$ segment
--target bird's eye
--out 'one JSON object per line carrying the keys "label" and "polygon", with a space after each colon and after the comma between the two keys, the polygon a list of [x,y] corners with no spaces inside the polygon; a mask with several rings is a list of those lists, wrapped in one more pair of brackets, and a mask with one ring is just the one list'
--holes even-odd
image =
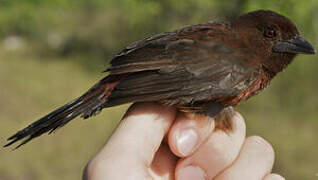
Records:
{"label": "bird's eye", "polygon": [[276,37],[276,31],[272,28],[268,27],[266,28],[265,28],[264,32],[264,36],[268,38],[272,38]]}

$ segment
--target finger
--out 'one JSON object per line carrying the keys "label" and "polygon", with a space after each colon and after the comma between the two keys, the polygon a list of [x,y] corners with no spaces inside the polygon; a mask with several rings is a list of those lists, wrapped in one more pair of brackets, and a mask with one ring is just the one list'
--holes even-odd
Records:
{"label": "finger", "polygon": [[197,148],[204,142],[214,129],[214,119],[201,115],[197,115],[187,116],[183,113],[180,112],[170,130],[168,135],[169,145],[173,153],[180,157],[190,156],[189,155],[196,151]]}
{"label": "finger", "polygon": [[[204,178],[211,179],[227,167],[230,166],[237,156],[238,155],[245,138],[245,124],[243,119],[239,113],[235,113],[232,119],[233,126],[233,130],[228,133],[218,130],[212,133],[209,137],[204,144],[202,144],[198,150],[192,155],[178,162],[176,173],[176,179],[179,180],[191,179],[190,176],[196,177],[196,178],[200,177]],[[188,174],[190,170],[190,175]]]}
{"label": "finger", "polygon": [[274,173],[266,175],[264,179],[262,180],[285,180],[285,178],[277,174],[272,174]]}
{"label": "finger", "polygon": [[87,169],[88,173],[92,170],[96,179],[143,179],[149,175],[149,169],[154,156],[160,145],[163,138],[174,120],[176,115],[176,111],[174,108],[162,106],[154,103],[138,103],[130,107],[130,108],[116,130],[110,138],[107,143],[101,150],[92,160],[89,164]]}
{"label": "finger", "polygon": [[263,179],[265,175],[270,173],[274,162],[274,152],[272,146],[266,141],[262,138],[257,136],[253,136],[246,139],[243,146],[241,151],[238,157],[232,166],[225,170],[216,180],[237,180],[241,179],[250,180],[259,180]]}
{"label": "finger", "polygon": [[156,153],[151,165],[150,170],[150,174],[153,178],[154,179],[159,179],[163,180],[165,179],[170,180],[174,179],[174,175],[175,167],[177,163],[178,158],[170,151],[169,146],[165,143],[163,144],[162,144]]}

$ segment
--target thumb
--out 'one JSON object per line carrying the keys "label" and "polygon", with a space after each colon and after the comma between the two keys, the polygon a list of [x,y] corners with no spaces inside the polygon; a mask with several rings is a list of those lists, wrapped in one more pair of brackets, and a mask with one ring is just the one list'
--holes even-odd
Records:
{"label": "thumb", "polygon": [[[87,176],[94,174],[95,178],[87,178],[90,179],[144,179],[144,177],[149,177],[149,168],[156,153],[165,135],[172,124],[176,116],[176,111],[174,108],[162,106],[154,103],[139,103],[131,106],[118,127],[106,144],[100,151],[91,161],[87,167]],[[95,173],[91,173],[92,170]]]}

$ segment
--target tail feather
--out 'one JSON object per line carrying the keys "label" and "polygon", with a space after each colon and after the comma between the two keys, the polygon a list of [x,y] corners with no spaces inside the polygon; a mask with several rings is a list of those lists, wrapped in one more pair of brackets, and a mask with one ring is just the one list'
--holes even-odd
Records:
{"label": "tail feather", "polygon": [[117,83],[106,83],[111,79],[108,77],[106,77],[90,89],[90,90],[80,97],[65,105],[59,108],[21,130],[12,136],[8,138],[8,143],[4,147],[10,146],[18,141],[23,140],[15,149],[16,149],[27,143],[31,140],[45,133],[51,134],[53,132],[57,129],[62,127],[76,117],[80,115],[85,119],[91,116],[95,115],[101,111],[105,102],[106,104],[107,98]]}

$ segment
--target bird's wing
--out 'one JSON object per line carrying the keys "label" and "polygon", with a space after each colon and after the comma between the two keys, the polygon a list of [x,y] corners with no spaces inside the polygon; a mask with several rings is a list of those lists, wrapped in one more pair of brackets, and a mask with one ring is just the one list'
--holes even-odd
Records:
{"label": "bird's wing", "polygon": [[[209,46],[215,46],[216,43],[214,35],[218,34],[222,36],[227,31],[226,24],[218,23],[207,23],[187,27],[177,30],[173,32],[168,32],[152,36],[133,43],[129,45],[119,53],[111,60],[111,64],[110,68],[106,70],[113,74],[120,74],[128,72],[136,72],[140,71],[149,70],[159,69],[164,66],[165,68],[170,67],[174,67],[178,65],[177,63],[181,63],[182,60],[178,61],[179,56],[186,55],[194,55],[194,51],[199,49],[203,49],[204,47],[199,48],[199,45]],[[213,39],[213,42],[209,42],[210,39]],[[207,43],[202,42],[206,41]]]}
{"label": "bird's wing", "polygon": [[111,66],[108,70],[111,75],[122,74],[129,74],[121,80],[112,93],[106,106],[111,106],[128,102],[145,101],[156,101],[165,99],[168,104],[184,104],[196,102],[202,100],[216,100],[216,98],[234,96],[247,88],[251,80],[257,72],[253,60],[244,56],[243,50],[237,48],[233,48],[223,43],[221,38],[225,38],[228,31],[226,24],[207,23],[188,27],[182,29],[174,32],[160,34],[134,43],[128,46],[111,61]]}

